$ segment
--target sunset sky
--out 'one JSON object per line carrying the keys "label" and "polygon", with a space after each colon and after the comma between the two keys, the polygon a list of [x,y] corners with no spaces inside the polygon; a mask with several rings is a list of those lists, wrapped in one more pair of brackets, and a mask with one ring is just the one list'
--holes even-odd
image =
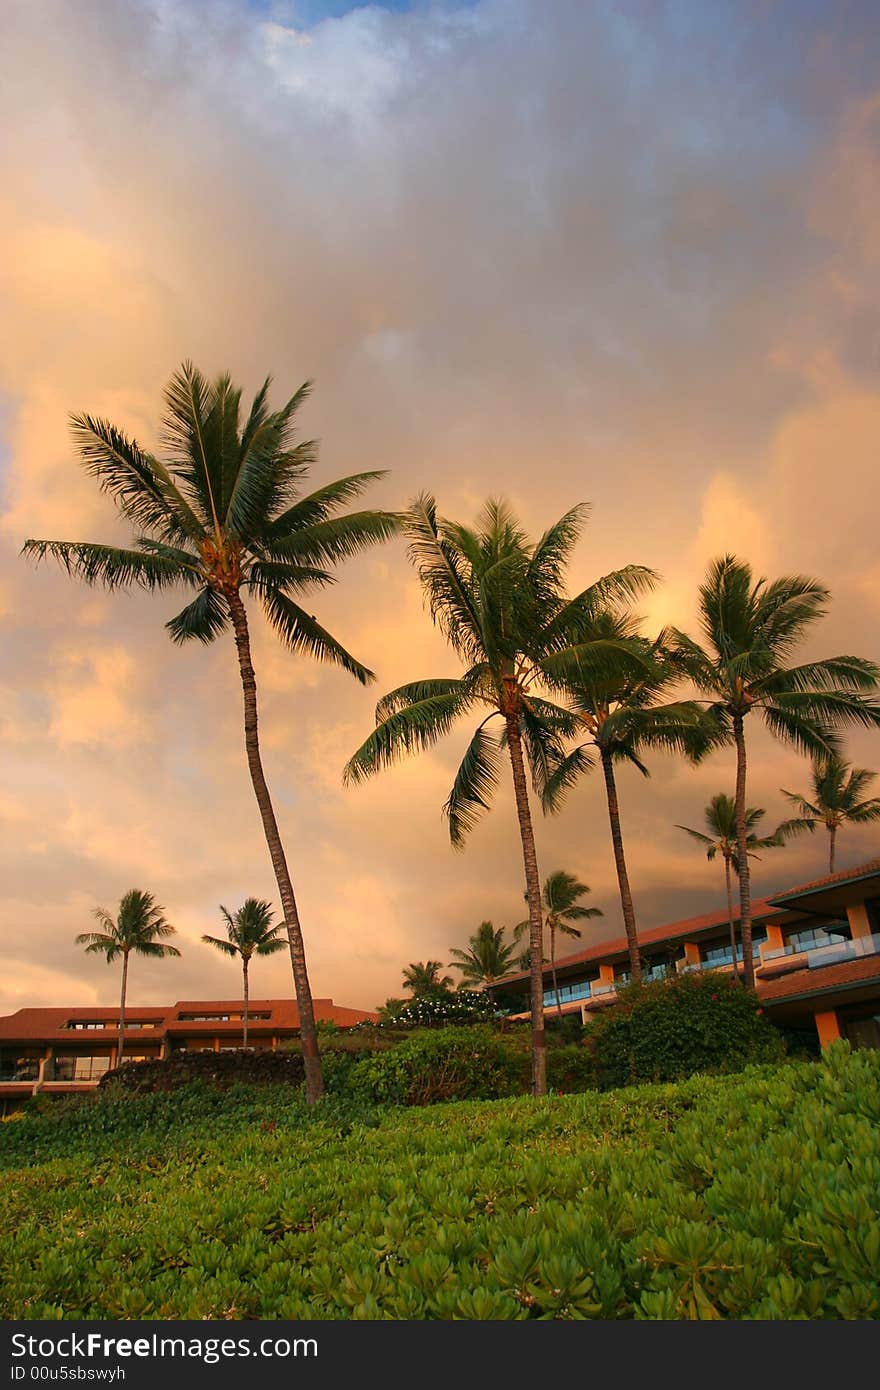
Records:
{"label": "sunset sky", "polygon": [[[278,402],[308,376],[317,382],[302,427],[322,441],[317,481],[364,469],[390,469],[370,503],[398,508],[429,488],[444,515],[471,521],[486,495],[506,495],[534,534],[579,500],[593,508],[570,578],[573,589],[628,561],[655,567],[664,581],[642,607],[649,631],[668,621],[694,626],[696,588],[710,558],[731,549],[768,575],[804,570],[830,586],[834,600],[803,656],[853,653],[880,661],[880,393],[880,15],[875,0],[595,0],[513,0],[372,6],[232,0],[6,0],[0,8],[0,129],[3,133],[0,299],[0,918],[4,954],[0,1014],[25,1005],[115,1003],[119,974],[73,944],[98,903],[113,911],[129,887],[153,891],[180,932],[181,960],[131,965],[132,1002],[236,996],[238,971],[198,939],[221,928],[217,906],[277,894],[244,759],[238,674],[233,641],[174,649],[163,629],[175,596],[105,595],[18,558],[25,537],[125,540],[111,503],[78,468],[67,434],[68,411],[105,415],[153,448],[165,380],[185,357],[210,374],[227,369],[250,395],[271,371]],[[509,786],[461,854],[452,851],[440,812],[469,731],[362,787],[342,788],[341,767],[371,728],[376,697],[406,680],[459,671],[425,612],[400,541],[347,566],[314,611],[378,676],[374,689],[286,653],[254,619],[264,756],[300,901],[314,994],[367,1008],[398,992],[407,961],[448,958],[485,917],[508,926],[523,917],[521,853]],[[674,825],[698,825],[711,794],[733,790],[733,754],[723,751],[697,770],[658,756],[650,782],[624,771],[619,792],[639,924],[646,928],[723,903],[722,874]],[[558,818],[536,822],[540,869],[577,872],[606,916],[587,925],[587,944],[622,931],[601,785],[584,782]],[[767,807],[769,828],[788,813],[779,788],[808,789],[808,765],[753,726],[750,803]],[[826,838],[817,834],[755,864],[758,895],[825,872]],[[264,997],[292,992],[285,955],[255,963],[251,993]],[[877,829],[841,833],[841,867],[877,854]],[[880,736],[860,733],[847,744],[857,764],[880,769]]]}

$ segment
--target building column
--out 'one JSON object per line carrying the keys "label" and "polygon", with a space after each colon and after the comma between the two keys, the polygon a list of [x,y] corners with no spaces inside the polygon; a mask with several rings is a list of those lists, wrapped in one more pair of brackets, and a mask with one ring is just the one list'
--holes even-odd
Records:
{"label": "building column", "polygon": [[872,933],[866,905],[862,902],[846,906],[846,914],[850,927],[853,940],[870,937]]}
{"label": "building column", "polygon": [[684,950],[686,966],[699,966],[701,962],[700,947],[698,943],[686,941],[684,944]]}
{"label": "building column", "polygon": [[821,1047],[824,1048],[842,1036],[838,1021],[836,1009],[818,1012],[814,1016],[816,1026]]}

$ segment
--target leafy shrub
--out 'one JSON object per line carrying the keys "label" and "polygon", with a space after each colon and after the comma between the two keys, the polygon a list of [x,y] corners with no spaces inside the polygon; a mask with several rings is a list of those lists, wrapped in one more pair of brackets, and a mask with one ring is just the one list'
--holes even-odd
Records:
{"label": "leafy shrub", "polygon": [[597,1020],[588,1035],[601,1088],[607,1089],[639,1082],[677,1080],[702,1071],[738,1071],[751,1062],[780,1060],[785,1051],[778,1031],[764,1018],[756,995],[728,977],[690,975],[628,987],[620,992],[618,1004]]}
{"label": "leafy shrub", "polygon": [[880,1318],[880,1054],[834,1044],[819,1063],[800,1062],[604,1094],[466,1103],[435,1109],[359,1113],[335,1097],[308,1109],[295,1091],[281,1087],[191,1088],[119,1100],[107,1092],[0,1128],[0,1157],[16,1170],[0,1188],[0,1315],[13,1319],[855,1319]]}
{"label": "leafy shrub", "polygon": [[597,1089],[596,1065],[590,1048],[576,1043],[569,1043],[558,1046],[548,1046],[547,1055],[547,1084],[550,1091],[560,1093],[578,1092]]}
{"label": "leafy shrub", "polygon": [[100,1089],[111,1087],[128,1094],[145,1094],[156,1091],[170,1091],[197,1081],[216,1087],[227,1087],[239,1083],[284,1084],[297,1086],[304,1080],[304,1066],[301,1053],[284,1051],[256,1051],[237,1049],[224,1051],[179,1051],[162,1060],[124,1063],[119,1069],[105,1073],[98,1085]]}
{"label": "leafy shrub", "polygon": [[350,1094],[367,1096],[376,1102],[406,1105],[426,1105],[441,1101],[509,1096],[523,1089],[527,1072],[527,1060],[522,1048],[485,1028],[448,1028],[414,1035],[391,1050],[360,1061],[348,1072],[347,1083]]}

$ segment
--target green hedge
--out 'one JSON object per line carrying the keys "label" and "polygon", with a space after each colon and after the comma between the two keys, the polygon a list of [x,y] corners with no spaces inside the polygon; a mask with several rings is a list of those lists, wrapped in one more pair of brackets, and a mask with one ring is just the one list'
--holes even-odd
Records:
{"label": "green hedge", "polygon": [[679,978],[632,986],[620,991],[618,1003],[597,1019],[588,1035],[600,1086],[605,1090],[634,1083],[677,1080],[701,1072],[736,1071],[753,1062],[780,1060],[786,1052],[780,1033],[764,1018],[757,996],[727,976],[687,974]]}
{"label": "green hedge", "polygon": [[292,1051],[256,1051],[236,1049],[217,1052],[205,1050],[175,1052],[167,1059],[142,1062],[130,1062],[104,1075],[99,1083],[99,1089],[113,1088],[128,1094],[144,1094],[157,1091],[170,1091],[197,1081],[222,1088],[240,1083],[261,1084],[272,1083],[298,1086],[304,1079],[304,1066],[301,1053]]}
{"label": "green hedge", "polygon": [[351,1095],[375,1102],[405,1105],[426,1105],[442,1101],[511,1096],[526,1089],[529,1067],[527,1053],[517,1040],[504,1038],[487,1027],[469,1026],[416,1034],[389,1051],[358,1061],[347,1074],[344,1085]]}
{"label": "green hedge", "polygon": [[0,1190],[0,1315],[13,1319],[378,1319],[875,1319],[880,1317],[880,1055],[835,1045],[819,1063],[796,1063],[625,1091],[357,1114],[329,1098],[310,1111],[286,1088],[189,1089],[169,1095],[95,1099],[0,1125],[0,1158],[10,1170]]}

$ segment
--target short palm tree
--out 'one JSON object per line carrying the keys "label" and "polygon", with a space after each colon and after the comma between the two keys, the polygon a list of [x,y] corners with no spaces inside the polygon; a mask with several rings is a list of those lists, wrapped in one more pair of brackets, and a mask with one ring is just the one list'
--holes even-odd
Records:
{"label": "short palm tree", "polygon": [[[705,833],[682,825],[676,825],[706,849],[706,857],[711,862],[720,852],[724,865],[729,927],[734,975],[738,978],[736,929],[732,887],[732,873],[739,874],[739,861],[737,849],[736,815],[735,800],[723,793],[712,797],[704,812]],[[780,825],[770,836],[759,836],[756,829],[766,813],[764,809],[747,807],[745,816],[747,835],[746,840],[748,856],[756,859],[758,849],[782,847],[789,832],[787,824]]]}
{"label": "short palm tree", "polygon": [[587,738],[563,758],[548,779],[544,792],[545,810],[557,810],[567,789],[577,780],[594,769],[597,759],[602,769],[614,859],[627,944],[631,979],[639,983],[642,971],[636,920],[622,832],[616,769],[621,764],[633,765],[645,778],[650,775],[643,758],[647,752],[672,751],[698,762],[723,735],[717,720],[693,701],[671,700],[667,698],[682,676],[680,664],[665,648],[665,634],[652,641],[640,636],[638,620],[624,610],[607,609],[597,615],[594,628],[596,638],[626,640],[638,644],[644,656],[644,665],[630,673],[581,673],[575,669],[568,686],[569,698],[579,714],[579,736]]}
{"label": "short palm tree", "polygon": [[864,796],[878,774],[868,770],[854,767],[835,753],[829,756],[813,758],[811,798],[783,790],[783,794],[798,811],[798,817],[785,824],[792,828],[813,831],[817,824],[824,824],[829,833],[829,874],[834,872],[837,831],[845,824],[864,824],[880,819],[880,799]]}
{"label": "short palm tree", "polygon": [[461,971],[461,986],[473,986],[492,983],[511,972],[515,955],[516,945],[505,941],[505,929],[501,927],[496,929],[491,921],[483,921],[477,930],[469,939],[467,949],[450,948],[450,953],[455,957],[450,966]]}
{"label": "short palm tree", "polygon": [[226,939],[202,935],[202,941],[231,957],[240,957],[242,965],[243,989],[243,1047],[248,1047],[249,967],[253,955],[267,956],[284,949],[286,942],[278,937],[282,925],[273,923],[273,912],[269,902],[251,897],[232,915],[222,904],[220,910],[226,925],[227,935]]}
{"label": "short palm tree", "polygon": [[[563,591],[564,569],[583,525],[584,508],[570,510],[536,542],[530,541],[504,502],[487,501],[474,529],[438,517],[432,496],[419,497],[403,520],[411,558],[418,572],[432,616],[467,669],[462,677],[416,681],[391,692],[376,706],[377,727],[349,761],[345,780],[358,782],[407,754],[432,747],[463,716],[479,717],[445,807],[452,844],[459,847],[490,801],[506,753],[511,767],[528,897],[532,959],[530,984],[533,1094],[546,1093],[546,1073],[541,956],[543,917],[540,882],[525,767],[527,760],[538,792],[561,754],[559,739],[572,736],[577,723],[571,710],[548,697],[576,659],[586,671],[598,663],[630,666],[639,659],[627,642],[584,643],[582,636],[599,604],[640,592],[651,573],[636,565],[609,575],[570,600]],[[500,719],[498,734],[487,726]]]}
{"label": "short palm tree", "polygon": [[[573,925],[574,922],[603,916],[601,909],[581,905],[579,900],[591,892],[590,887],[580,881],[573,875],[559,869],[548,876],[543,884],[542,897],[545,925],[549,932],[550,962],[557,1012],[561,1019],[562,1011],[556,971],[556,936],[558,932],[571,938],[581,939],[582,931]],[[524,922],[514,929],[518,933],[529,925]]]}
{"label": "short palm tree", "polygon": [[453,978],[447,975],[441,976],[442,962],[431,960],[425,962],[413,962],[403,971],[403,985],[415,999],[429,995],[447,992],[454,984]]}
{"label": "short palm tree", "polygon": [[109,965],[121,957],[122,969],[117,1057],[115,1065],[120,1066],[124,1058],[124,1035],[129,955],[134,954],[152,958],[179,957],[181,951],[167,943],[167,938],[175,934],[175,928],[166,921],[163,908],[157,904],[153,894],[133,888],[122,897],[115,921],[104,908],[94,908],[93,915],[102,927],[101,931],[82,933],[76,936],[76,944],[85,945],[87,953],[103,954]]}
{"label": "short palm tree", "polygon": [[372,471],[342,478],[303,496],[303,486],[317,451],[313,440],[293,444],[295,416],[311,390],[308,381],[277,411],[268,409],[269,378],[260,388],[242,425],[240,392],[224,374],[210,383],[188,362],[172,376],[165,393],[163,424],[164,463],[109,422],[83,414],[72,417],[72,430],[81,461],[136,533],[131,548],[80,542],[27,540],[23,552],[37,559],[54,556],[70,575],[111,590],[135,586],[151,591],[183,586],[196,595],[166,626],[173,641],[209,643],[230,628],[236,645],[243,697],[246,756],[283,908],[301,1024],[307,1095],[314,1102],[323,1086],[303,937],[291,879],[263,767],[258,738],[257,694],[244,594],[258,602],[279,638],[292,651],[339,665],[363,684],[374,678],[293,596],[333,583],[332,565],[393,534],[397,520],[389,513],[370,511],[338,515],[339,509],[381,475]]}
{"label": "short palm tree", "polygon": [[745,985],[754,987],[750,877],[747,843],[747,748],[744,721],[757,710],[771,733],[811,756],[838,753],[837,726],[845,724],[880,727],[880,704],[871,697],[880,683],[880,671],[874,663],[850,655],[789,666],[790,655],[809,629],[826,611],[830,592],[807,576],[787,575],[773,581],[754,577],[750,564],[728,554],[712,562],[699,594],[700,624],[705,647],[681,632],[673,634],[678,652],[694,682],[729,730],[736,749],[735,801],[740,894],[740,921]]}

